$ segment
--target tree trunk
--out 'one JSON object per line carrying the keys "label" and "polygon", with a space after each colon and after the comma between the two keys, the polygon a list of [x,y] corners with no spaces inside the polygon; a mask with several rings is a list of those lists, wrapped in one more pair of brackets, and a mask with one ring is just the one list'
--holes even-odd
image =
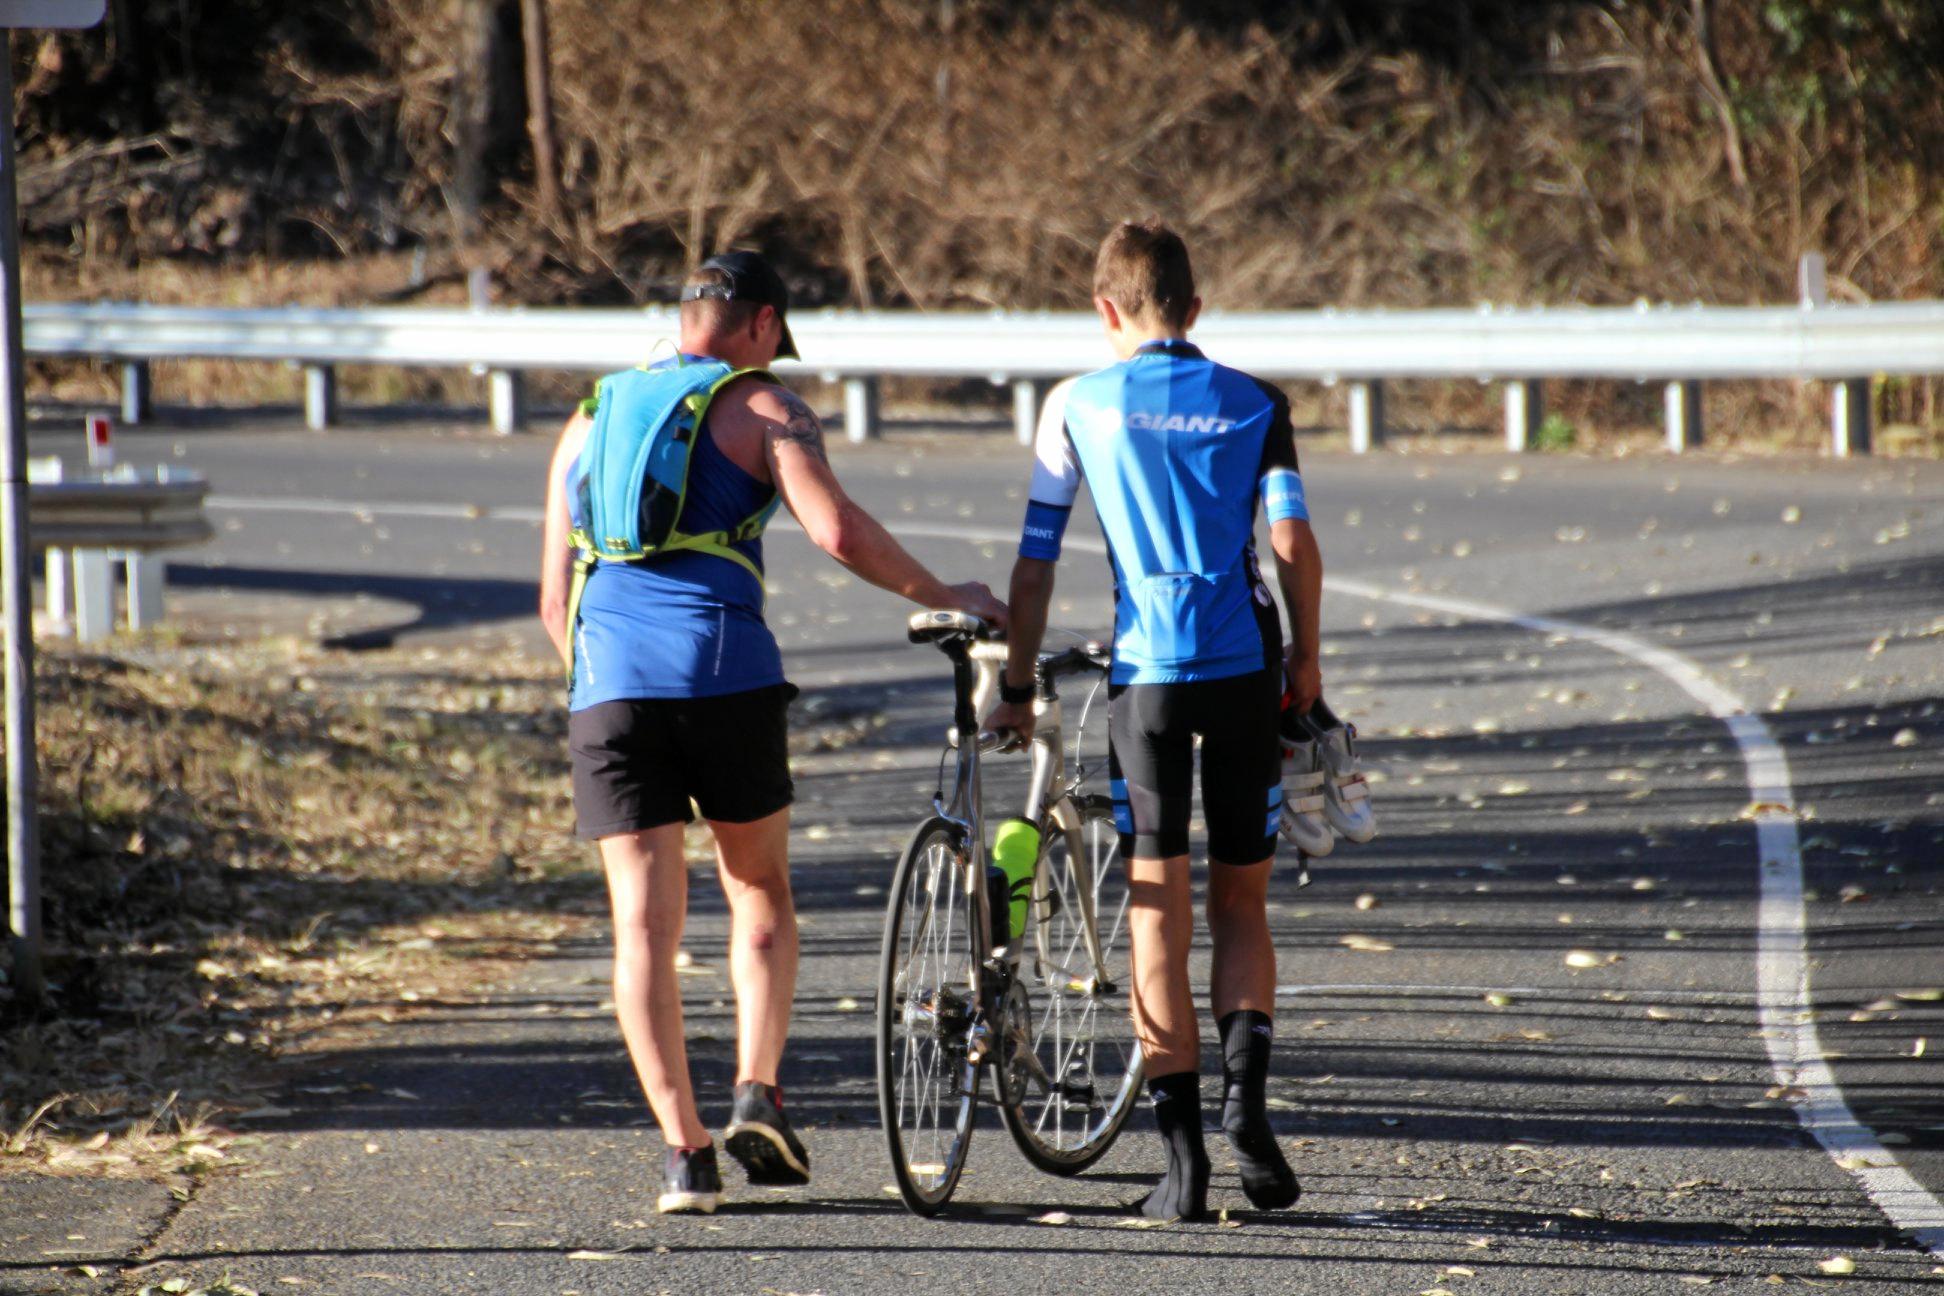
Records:
{"label": "tree trunk", "polygon": [[446,187],[447,206],[453,216],[456,235],[461,242],[470,242],[478,236],[489,183],[487,157],[492,145],[497,29],[496,0],[454,0],[455,18],[454,62],[445,132],[452,149],[451,177]]}
{"label": "tree trunk", "polygon": [[557,160],[557,138],[552,105],[550,46],[546,0],[522,0],[522,26],[529,136],[531,141],[538,202],[543,219],[556,228],[564,216],[564,206]]}

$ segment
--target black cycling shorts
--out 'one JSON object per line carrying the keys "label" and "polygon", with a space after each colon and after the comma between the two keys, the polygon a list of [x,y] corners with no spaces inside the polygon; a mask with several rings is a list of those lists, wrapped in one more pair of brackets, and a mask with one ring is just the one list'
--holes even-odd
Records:
{"label": "black cycling shorts", "polygon": [[1201,789],[1210,860],[1249,866],[1272,857],[1282,798],[1278,717],[1284,676],[1278,667],[1216,680],[1110,686],[1109,767],[1114,808],[1124,858],[1167,858],[1188,853],[1195,737],[1201,738]]}
{"label": "black cycling shorts", "polygon": [[735,823],[754,822],[792,804],[793,796],[786,742],[788,704],[799,690],[787,683],[727,695],[690,699],[612,700],[570,713],[568,730],[577,836],[591,840],[692,820],[691,800],[705,819]]}

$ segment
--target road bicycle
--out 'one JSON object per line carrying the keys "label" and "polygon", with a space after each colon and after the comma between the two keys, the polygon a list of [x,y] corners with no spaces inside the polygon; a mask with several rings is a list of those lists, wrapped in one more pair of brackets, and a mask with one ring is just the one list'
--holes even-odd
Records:
{"label": "road bicycle", "polygon": [[[1035,732],[1027,746],[1031,771],[1021,816],[1040,832],[1022,929],[1015,933],[1008,879],[989,863],[980,764],[1006,740],[977,726],[1005,661],[1005,647],[978,617],[933,609],[913,615],[907,629],[911,642],[936,644],[953,664],[954,710],[932,814],[919,825],[897,864],[887,907],[876,1005],[879,1108],[899,1192],[908,1209],[928,1217],[946,1206],[962,1176],[986,1072],[1002,1120],[1028,1162],[1052,1174],[1075,1175],[1107,1152],[1136,1106],[1144,1070],[1129,1008],[1128,889],[1111,800],[1086,786],[1093,771],[1080,761],[1078,737],[1068,766],[1059,685],[1064,680],[1090,677],[1097,690],[1109,666],[1107,649],[1092,643],[1041,656],[1036,669]],[[950,797],[945,796],[944,766],[956,754]]]}

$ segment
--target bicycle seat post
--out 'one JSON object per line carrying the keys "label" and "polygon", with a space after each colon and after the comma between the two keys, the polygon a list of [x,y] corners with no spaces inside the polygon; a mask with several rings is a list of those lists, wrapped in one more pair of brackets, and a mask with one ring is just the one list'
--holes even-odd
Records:
{"label": "bicycle seat post", "polygon": [[952,660],[955,696],[954,709],[954,726],[960,738],[960,751],[977,751],[978,719],[974,705],[974,668],[970,654],[969,640],[955,640],[950,643],[947,650]]}

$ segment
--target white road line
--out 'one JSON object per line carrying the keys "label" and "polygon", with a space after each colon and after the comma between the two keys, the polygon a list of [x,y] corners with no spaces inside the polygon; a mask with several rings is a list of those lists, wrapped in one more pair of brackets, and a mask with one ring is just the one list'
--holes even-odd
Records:
{"label": "white road line", "polygon": [[1850,1172],[1893,1224],[1934,1255],[1944,1257],[1944,1204],[1914,1178],[1855,1116],[1824,1056],[1810,994],[1802,867],[1793,791],[1786,756],[1766,724],[1731,691],[1710,679],[1693,659],[1621,632],[1554,618],[1531,616],[1472,600],[1391,590],[1360,581],[1329,577],[1325,585],[1330,591],[1481,621],[1496,622],[1593,644],[1654,669],[1696,700],[1727,727],[1740,748],[1756,819],[1760,889],[1757,918],[1757,1005],[1772,1072],[1780,1085],[1806,1093],[1791,1104],[1799,1121],[1840,1168]]}
{"label": "white road line", "polygon": [[[1325,588],[1331,592],[1482,621],[1506,624],[1592,644],[1645,665],[1671,681],[1724,723],[1740,748],[1755,816],[1760,861],[1757,924],[1757,1006],[1772,1072],[1780,1085],[1807,1094],[1791,1103],[1798,1120],[1841,1169],[1849,1172],[1896,1227],[1912,1235],[1925,1250],[1944,1258],[1944,1203],[1917,1181],[1854,1115],[1823,1053],[1810,995],[1802,864],[1787,757],[1766,724],[1734,693],[1711,679],[1692,658],[1624,633],[1575,622],[1527,614],[1473,600],[1392,590],[1352,578],[1326,577]],[[542,510],[408,502],[366,503],[325,499],[213,496],[206,502],[211,509],[369,516],[383,514],[441,519],[539,521]],[[1016,531],[898,519],[894,526],[903,534],[974,543],[1012,544]],[[1074,536],[1066,541],[1067,548],[1104,555],[1104,542]],[[1324,987],[1279,987],[1278,993],[1321,991]],[[775,525],[795,530],[788,517],[779,517]]]}
{"label": "white road line", "polygon": [[223,511],[315,514],[362,518],[380,515],[418,517],[437,520],[498,520],[538,523],[544,518],[542,509],[522,506],[497,507],[416,501],[386,502],[382,501],[362,502],[320,498],[211,495],[205,501],[206,508]]}

